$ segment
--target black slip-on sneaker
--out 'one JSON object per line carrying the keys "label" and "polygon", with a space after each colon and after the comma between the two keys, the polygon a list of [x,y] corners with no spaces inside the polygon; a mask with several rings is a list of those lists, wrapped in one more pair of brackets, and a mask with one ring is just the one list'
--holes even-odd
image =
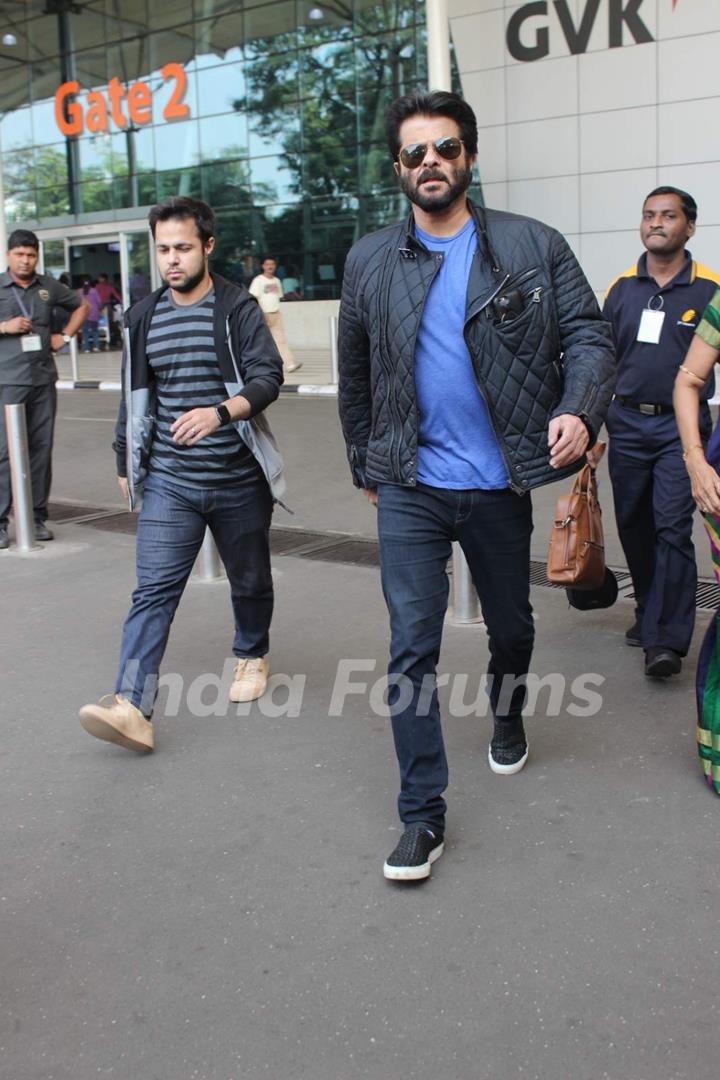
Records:
{"label": "black slip-on sneaker", "polygon": [[396,847],[384,864],[383,873],[386,879],[400,881],[413,881],[430,877],[432,863],[443,854],[444,846],[443,838],[438,836],[428,827],[421,824],[407,826]]}

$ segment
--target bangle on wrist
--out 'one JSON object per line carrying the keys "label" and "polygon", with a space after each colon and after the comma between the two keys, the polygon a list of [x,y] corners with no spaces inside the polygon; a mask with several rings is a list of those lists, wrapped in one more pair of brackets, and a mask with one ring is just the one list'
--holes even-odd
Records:
{"label": "bangle on wrist", "polygon": [[689,455],[694,449],[699,449],[704,451],[704,447],[700,444],[693,444],[684,451],[682,456],[683,456],[684,461],[687,461]]}

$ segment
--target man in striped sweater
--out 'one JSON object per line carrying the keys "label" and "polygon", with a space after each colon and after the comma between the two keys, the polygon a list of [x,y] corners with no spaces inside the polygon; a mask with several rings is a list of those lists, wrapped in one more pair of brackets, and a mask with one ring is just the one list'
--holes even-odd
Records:
{"label": "man in striped sweater", "polygon": [[269,632],[274,599],[269,550],[269,529],[274,502],[282,496],[282,463],[262,412],[278,396],[283,365],[258,305],[245,289],[209,272],[208,261],[214,246],[215,217],[210,207],[196,199],[172,197],[154,207],[149,216],[163,287],[134,305],[125,315],[122,402],[115,438],[119,484],[131,507],[142,485],[143,499],[137,534],[137,584],[124,628],[115,694],[80,710],[81,725],[92,735],[136,751],[150,751],[155,747],[151,717],[161,663],[174,614],[209,526],[222,557],[230,583],[235,629],[232,650],[237,661],[229,700],[250,701],[261,696],[267,686]]}

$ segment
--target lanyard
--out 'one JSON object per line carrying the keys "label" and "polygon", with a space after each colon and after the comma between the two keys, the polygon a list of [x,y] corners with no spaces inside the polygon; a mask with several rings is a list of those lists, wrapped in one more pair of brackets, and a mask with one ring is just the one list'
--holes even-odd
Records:
{"label": "lanyard", "polygon": [[24,317],[32,321],[34,312],[34,295],[31,299],[31,305],[29,313],[25,304],[23,294],[23,290],[18,289],[17,286],[13,286],[13,290],[15,294],[18,304]]}

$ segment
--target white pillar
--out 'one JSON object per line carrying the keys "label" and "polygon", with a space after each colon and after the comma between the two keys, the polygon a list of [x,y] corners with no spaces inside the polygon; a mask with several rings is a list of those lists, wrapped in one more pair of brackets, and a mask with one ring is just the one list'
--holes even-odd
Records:
{"label": "white pillar", "polygon": [[7,233],[5,217],[5,203],[2,165],[0,162],[0,267],[4,270],[6,266],[6,259],[5,254],[7,250]]}
{"label": "white pillar", "polygon": [[451,90],[450,45],[448,10],[448,0],[426,0],[427,51],[428,57],[428,90]]}

